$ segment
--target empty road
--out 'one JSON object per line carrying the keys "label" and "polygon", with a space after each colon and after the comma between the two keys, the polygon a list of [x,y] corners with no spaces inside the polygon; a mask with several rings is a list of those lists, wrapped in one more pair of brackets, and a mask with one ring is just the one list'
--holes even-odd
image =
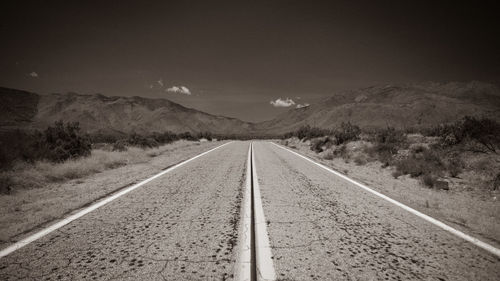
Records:
{"label": "empty road", "polygon": [[36,240],[0,258],[0,280],[263,280],[267,279],[290,280],[500,280],[500,258],[493,253],[483,249],[347,181],[280,147],[268,142],[252,142],[232,142],[179,166],[102,206],[80,217]]}

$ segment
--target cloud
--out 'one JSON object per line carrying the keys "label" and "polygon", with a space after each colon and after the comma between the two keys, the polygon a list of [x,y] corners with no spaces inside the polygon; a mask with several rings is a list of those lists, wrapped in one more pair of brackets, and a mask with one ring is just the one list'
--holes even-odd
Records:
{"label": "cloud", "polygon": [[40,77],[39,76],[38,73],[33,71],[34,72],[29,73],[29,76],[36,78]]}
{"label": "cloud", "polygon": [[163,80],[161,79],[156,82],[161,86],[159,87],[162,87],[164,86]]}
{"label": "cloud", "polygon": [[188,95],[191,95],[191,92],[187,87],[183,86],[173,86],[165,90],[168,92],[177,93]]}
{"label": "cloud", "polygon": [[295,103],[292,99],[288,98],[284,99],[279,98],[274,101],[270,101],[270,104],[274,106],[275,107],[291,107],[289,106],[295,105]]}
{"label": "cloud", "polygon": [[298,104],[297,103],[296,108],[302,108],[307,107],[311,104],[305,103],[303,104]]}

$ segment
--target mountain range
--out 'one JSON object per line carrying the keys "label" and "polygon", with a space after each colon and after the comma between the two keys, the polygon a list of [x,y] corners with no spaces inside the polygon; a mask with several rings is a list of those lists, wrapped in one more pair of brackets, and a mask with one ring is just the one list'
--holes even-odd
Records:
{"label": "mountain range", "polygon": [[42,95],[25,91],[6,88],[0,88],[0,129],[23,128],[42,129],[58,120],[79,122],[83,130],[89,133],[116,134],[160,132],[164,131],[181,132],[201,132],[208,131],[218,134],[227,134],[246,135],[250,134],[267,135],[279,134],[294,130],[304,125],[309,125],[324,128],[334,128],[342,122],[349,121],[364,128],[376,128],[390,126],[399,128],[416,127],[424,127],[441,123],[452,122],[466,115],[482,116],[500,120],[500,90],[496,85],[474,81],[465,83],[461,82],[438,83],[434,82],[380,85],[335,93],[319,102],[302,108],[293,108],[268,121],[252,123],[233,118],[214,115],[183,106],[166,99],[155,99],[140,97],[110,97],[99,94],[90,95],[73,93]]}

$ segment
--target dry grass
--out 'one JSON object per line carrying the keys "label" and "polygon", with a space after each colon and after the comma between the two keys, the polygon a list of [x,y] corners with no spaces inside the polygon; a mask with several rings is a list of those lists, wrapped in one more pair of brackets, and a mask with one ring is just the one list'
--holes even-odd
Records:
{"label": "dry grass", "polygon": [[38,161],[32,164],[24,162],[19,162],[15,164],[12,170],[0,173],[0,177],[4,183],[10,185],[2,188],[3,192],[11,192],[11,190],[41,187],[50,182],[62,182],[68,180],[80,178],[107,170],[112,169],[129,164],[143,163],[154,157],[160,155],[168,150],[167,145],[162,147],[149,149],[143,149],[135,147],[130,147],[125,151],[109,151],[98,149],[93,150],[91,156],[77,159],[71,159],[61,163],[54,163],[43,161]]}

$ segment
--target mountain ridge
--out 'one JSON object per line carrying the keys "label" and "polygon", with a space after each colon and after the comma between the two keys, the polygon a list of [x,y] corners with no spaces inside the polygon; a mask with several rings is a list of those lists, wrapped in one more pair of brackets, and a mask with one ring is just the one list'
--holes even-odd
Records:
{"label": "mountain ridge", "polygon": [[10,112],[15,110],[16,105],[23,104],[29,96],[32,100],[34,95],[37,99],[37,104],[30,103],[31,107],[21,111],[32,112],[30,122],[18,122],[19,118],[9,114],[3,114],[0,126],[16,125],[36,129],[44,128],[56,121],[61,120],[71,122],[78,121],[82,129],[89,133],[144,133],[170,131],[178,133],[187,132],[199,132],[208,131],[220,134],[228,134],[233,133],[242,134],[254,124],[234,118],[214,115],[183,106],[167,99],[156,99],[137,96],[128,97],[116,96],[106,96],[101,94],[55,93],[41,95],[24,91],[5,88],[0,88],[0,97],[5,108],[10,108]]}
{"label": "mountain ridge", "polygon": [[126,97],[120,96],[107,96],[100,94],[57,93],[40,95],[31,92],[0,87],[0,127],[16,127],[43,129],[57,120],[78,121],[84,131],[91,133],[113,134],[144,133],[171,131],[176,133],[209,131],[216,134],[247,135],[276,135],[295,130],[304,125],[315,126],[328,129],[338,126],[343,122],[349,121],[363,128],[377,128],[389,126],[400,128],[432,126],[441,123],[453,122],[466,115],[479,116],[500,120],[500,90],[496,85],[475,81],[470,82],[430,82],[399,84],[385,84],[338,92],[306,107],[290,109],[269,120],[257,123],[246,122],[236,118],[210,114],[176,103],[164,98],[149,98],[137,96]]}
{"label": "mountain ridge", "polygon": [[380,85],[339,92],[307,107],[292,109],[281,114],[271,120],[265,121],[259,125],[273,132],[282,133],[295,130],[304,125],[316,126],[327,129],[339,126],[341,122],[349,121],[358,125],[363,128],[377,128],[391,126],[400,128],[432,126],[441,123],[453,122],[466,115],[482,116],[500,120],[500,90],[494,85],[481,82],[474,81],[470,82],[455,82],[441,83],[433,82],[398,84]]}

